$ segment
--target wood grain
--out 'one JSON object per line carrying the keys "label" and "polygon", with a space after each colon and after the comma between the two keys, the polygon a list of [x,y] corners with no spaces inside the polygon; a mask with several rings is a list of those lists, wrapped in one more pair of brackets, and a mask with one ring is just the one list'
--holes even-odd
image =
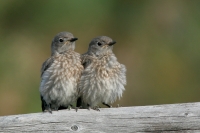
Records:
{"label": "wood grain", "polygon": [[46,112],[47,113],[38,113],[17,115],[7,116],[0,117],[0,132],[68,132],[91,133],[103,133],[116,132],[120,133],[135,132],[150,132],[163,133],[167,132],[174,133],[196,132],[196,133],[200,132],[200,102],[196,103],[170,104],[166,105],[144,106],[129,107],[111,108],[101,108],[100,112],[93,110],[79,109],[77,113],[74,109],[69,110],[55,111],[51,114]]}

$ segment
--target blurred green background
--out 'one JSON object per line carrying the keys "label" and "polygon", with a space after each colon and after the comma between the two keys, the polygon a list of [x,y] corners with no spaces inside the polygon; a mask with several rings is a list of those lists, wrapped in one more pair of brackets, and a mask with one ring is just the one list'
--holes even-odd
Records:
{"label": "blurred green background", "polygon": [[117,43],[114,48],[114,52],[118,58],[119,62],[126,65],[127,69],[127,86],[122,99],[116,102],[114,106],[118,103],[123,106],[136,106],[192,102],[200,102],[200,7],[199,9],[200,1],[196,0],[99,0],[58,0],[42,0],[29,1],[25,0],[1,0],[0,3],[0,115],[6,115],[28,113],[41,112],[41,106],[39,94],[40,76],[40,69],[42,64],[50,55],[50,47],[52,39],[58,32],[65,31],[69,31],[80,39],[76,42],[76,52],[83,53],[87,51],[88,45],[92,38],[101,35],[105,35],[110,37],[117,41]]}

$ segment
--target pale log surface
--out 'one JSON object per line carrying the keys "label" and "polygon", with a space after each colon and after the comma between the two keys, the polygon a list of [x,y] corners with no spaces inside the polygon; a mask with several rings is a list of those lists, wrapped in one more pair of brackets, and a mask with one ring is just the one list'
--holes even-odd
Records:
{"label": "pale log surface", "polygon": [[157,133],[164,132],[194,133],[200,133],[200,102],[198,103],[170,104],[166,105],[144,106],[131,107],[109,108],[102,108],[100,112],[92,110],[79,109],[77,113],[74,109],[70,110],[54,111],[53,114],[47,113],[42,113],[26,114],[0,117],[0,132],[68,132],[91,133],[111,133],[122,132],[120,133],[135,132],[155,132]]}

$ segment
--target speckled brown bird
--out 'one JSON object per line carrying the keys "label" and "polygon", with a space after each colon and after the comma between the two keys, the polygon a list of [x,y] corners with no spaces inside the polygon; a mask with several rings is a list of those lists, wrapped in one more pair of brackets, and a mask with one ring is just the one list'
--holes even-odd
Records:
{"label": "speckled brown bird", "polygon": [[67,32],[59,32],[53,39],[51,46],[51,57],[49,58],[43,63],[41,71],[41,79],[40,90],[39,88],[42,104],[42,111],[49,111],[51,114],[52,110],[54,110],[65,109],[77,100],[78,95],[78,91],[77,84],[80,78],[83,67],[81,64],[81,61],[80,54],[74,51],[75,47],[75,42],[77,39],[71,33]]}
{"label": "speckled brown bird", "polygon": [[117,100],[117,98],[121,99],[122,95],[122,94],[125,89],[126,81],[126,69],[125,65],[119,63],[114,53],[113,52],[113,46],[116,42],[114,41],[110,38],[106,36],[100,36],[95,38],[90,42],[89,47],[87,53],[83,54],[81,58],[82,58],[82,63],[84,67],[81,78],[79,84],[80,91],[80,95],[81,95],[77,102],[77,106],[81,106],[87,105],[87,107],[92,108],[98,110],[98,104],[101,103],[111,108],[110,104],[111,104]]}

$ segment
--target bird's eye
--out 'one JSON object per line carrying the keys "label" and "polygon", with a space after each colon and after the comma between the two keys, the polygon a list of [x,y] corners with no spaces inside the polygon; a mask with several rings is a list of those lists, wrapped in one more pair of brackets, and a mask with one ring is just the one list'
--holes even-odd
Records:
{"label": "bird's eye", "polygon": [[59,42],[63,42],[64,41],[61,37],[59,40]]}
{"label": "bird's eye", "polygon": [[99,42],[98,43],[97,41],[97,45],[100,46],[103,44]]}

